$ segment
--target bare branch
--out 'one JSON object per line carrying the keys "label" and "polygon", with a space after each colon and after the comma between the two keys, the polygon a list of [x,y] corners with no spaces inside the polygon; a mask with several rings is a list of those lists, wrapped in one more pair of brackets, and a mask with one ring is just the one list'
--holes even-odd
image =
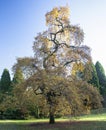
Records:
{"label": "bare branch", "polygon": [[67,66],[69,64],[73,62],[77,62],[81,60],[77,59],[74,59],[69,61],[68,61],[62,66]]}

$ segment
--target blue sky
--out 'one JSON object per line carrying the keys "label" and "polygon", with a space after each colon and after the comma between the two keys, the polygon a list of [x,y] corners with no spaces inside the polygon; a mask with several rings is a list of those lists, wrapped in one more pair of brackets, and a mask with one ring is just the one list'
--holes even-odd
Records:
{"label": "blue sky", "polygon": [[33,44],[34,38],[37,34],[37,33],[41,32],[46,29],[45,22],[45,14],[53,8],[53,7],[58,6],[63,6],[67,4],[67,2],[71,9],[71,19],[70,19],[72,24],[79,24],[84,31],[85,33],[85,39],[83,44],[85,44],[91,47],[92,49],[92,57],[95,64],[96,61],[100,61],[106,71],[106,61],[105,57],[106,53],[105,45],[106,41],[106,35],[105,37],[106,31],[106,0],[0,0],[0,75],[1,75],[4,68],[10,69],[9,70],[11,75],[12,73],[11,69],[15,62],[17,57],[32,56],[33,56],[32,46]]}

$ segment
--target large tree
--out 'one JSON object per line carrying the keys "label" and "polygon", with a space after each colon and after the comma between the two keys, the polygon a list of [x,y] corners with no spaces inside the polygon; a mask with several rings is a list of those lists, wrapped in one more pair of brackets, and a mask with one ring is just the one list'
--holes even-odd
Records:
{"label": "large tree", "polygon": [[10,74],[8,70],[9,69],[4,69],[2,74],[1,78],[0,91],[4,93],[6,93],[10,91],[11,87],[11,81]]}
{"label": "large tree", "polygon": [[98,77],[100,86],[100,91],[102,95],[106,93],[106,79],[105,72],[103,67],[99,61],[97,61],[95,65]]}
{"label": "large tree", "polygon": [[[91,63],[90,47],[80,45],[83,41],[84,35],[83,31],[79,26],[73,25],[70,24],[70,12],[69,7],[65,7],[53,8],[53,10],[49,12],[45,15],[46,17],[46,23],[49,29],[43,32],[44,33],[40,33],[35,37],[35,41],[33,46],[34,54],[34,58],[22,58],[17,60],[17,64],[13,66],[15,70],[18,66],[19,67],[25,72],[26,72],[26,76],[28,74],[26,81],[23,86],[26,86],[27,91],[29,87],[30,88],[34,91],[36,95],[42,95],[44,99],[46,102],[50,119],[50,123],[54,123],[55,122],[54,117],[57,111],[63,111],[62,107],[63,108],[69,112],[67,113],[74,114],[79,114],[85,110],[95,108],[97,108],[101,106],[101,98],[97,89],[93,87],[87,82],[89,78],[86,73],[86,78],[82,80],[72,76],[72,68],[75,63],[77,63],[81,62],[85,64]],[[65,106],[64,108],[64,104],[68,104]],[[90,72],[89,70],[88,74],[88,76]]]}

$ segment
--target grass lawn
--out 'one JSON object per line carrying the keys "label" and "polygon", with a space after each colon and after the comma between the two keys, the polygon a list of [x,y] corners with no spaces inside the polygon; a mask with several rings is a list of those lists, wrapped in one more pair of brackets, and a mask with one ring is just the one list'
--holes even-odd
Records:
{"label": "grass lawn", "polygon": [[94,114],[96,115],[92,115],[84,116],[76,118],[60,119],[56,119],[56,123],[51,125],[52,124],[49,124],[47,119],[41,120],[15,120],[17,121],[11,120],[1,120],[0,123],[0,130],[106,130],[106,114]]}

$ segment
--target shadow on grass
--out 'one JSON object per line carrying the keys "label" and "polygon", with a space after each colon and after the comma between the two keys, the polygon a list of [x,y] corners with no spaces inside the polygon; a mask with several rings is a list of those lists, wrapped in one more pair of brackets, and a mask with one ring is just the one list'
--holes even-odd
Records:
{"label": "shadow on grass", "polygon": [[28,127],[33,128],[35,128],[35,130],[106,130],[106,121],[69,121],[65,122],[58,122],[54,124],[42,123],[34,123],[29,125]]}
{"label": "shadow on grass", "polygon": [[58,122],[54,124],[50,124],[46,122],[45,124],[45,122],[39,123],[32,123],[22,124],[8,123],[0,124],[0,130],[106,130],[106,121],[66,121],[64,122]]}

